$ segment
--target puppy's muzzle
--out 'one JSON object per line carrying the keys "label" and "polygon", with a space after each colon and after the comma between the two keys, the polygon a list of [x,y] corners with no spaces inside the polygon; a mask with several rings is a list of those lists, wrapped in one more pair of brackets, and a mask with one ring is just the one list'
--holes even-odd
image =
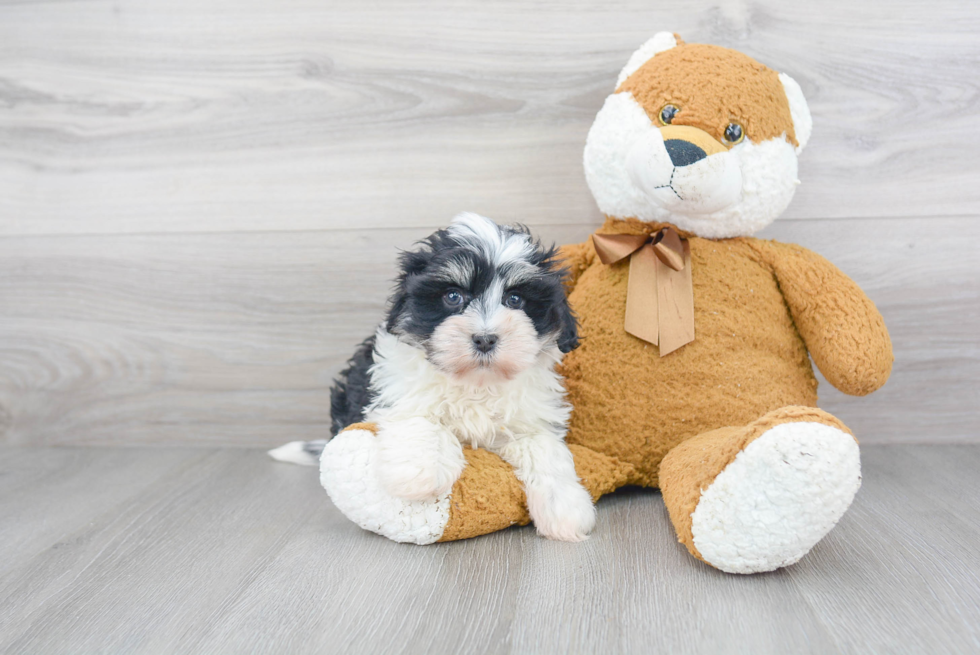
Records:
{"label": "puppy's muzzle", "polygon": [[702,130],[694,127],[668,125],[646,131],[634,144],[627,156],[626,167],[633,185],[653,201],[666,209],[687,214],[705,214],[715,212],[736,202],[741,195],[742,179],[738,159],[724,145]]}
{"label": "puppy's muzzle", "polygon": [[482,354],[487,354],[494,350],[497,344],[499,339],[496,334],[473,334],[472,339],[475,349]]}

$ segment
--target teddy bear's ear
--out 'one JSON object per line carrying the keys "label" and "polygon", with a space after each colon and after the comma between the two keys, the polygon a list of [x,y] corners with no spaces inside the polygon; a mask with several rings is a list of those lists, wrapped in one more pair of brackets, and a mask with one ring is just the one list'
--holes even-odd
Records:
{"label": "teddy bear's ear", "polygon": [[795,134],[798,145],[796,149],[797,155],[803,150],[810,138],[812,131],[812,118],[806,101],[801,88],[797,82],[788,75],[780,72],[779,77],[788,101]]}
{"label": "teddy bear's ear", "polygon": [[683,42],[677,35],[669,32],[660,32],[656,34],[632,54],[626,65],[619,74],[616,84],[616,89],[634,72],[638,69],[650,59],[658,53],[675,47]]}

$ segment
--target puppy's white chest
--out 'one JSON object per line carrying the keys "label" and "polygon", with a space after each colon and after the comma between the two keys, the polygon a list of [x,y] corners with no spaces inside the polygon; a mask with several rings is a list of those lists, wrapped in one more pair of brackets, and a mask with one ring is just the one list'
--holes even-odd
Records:
{"label": "puppy's white chest", "polygon": [[502,402],[507,403],[503,398],[481,397],[460,402],[448,412],[448,416],[435,417],[437,421],[455,435],[462,444],[468,444],[476,448],[482,447],[493,450],[504,446],[515,438],[514,426],[509,424],[504,412],[498,406]]}
{"label": "puppy's white chest", "polygon": [[366,420],[376,422],[403,422],[420,417],[443,428],[461,443],[496,450],[530,434],[549,432],[563,435],[571,409],[564,402],[561,381],[554,370],[555,357],[552,352],[540,355],[535,365],[504,383],[479,385],[456,382],[438,371],[428,362],[422,350],[399,342],[396,337],[381,330],[377,335],[375,366],[371,369],[372,389],[377,395],[366,413]]}

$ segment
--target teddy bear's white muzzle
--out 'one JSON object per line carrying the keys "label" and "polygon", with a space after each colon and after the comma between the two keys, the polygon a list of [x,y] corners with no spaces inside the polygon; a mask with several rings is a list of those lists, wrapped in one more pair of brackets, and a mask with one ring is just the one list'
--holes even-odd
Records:
{"label": "teddy bear's white muzzle", "polygon": [[651,129],[639,136],[627,154],[626,169],[633,184],[653,202],[672,212],[683,214],[707,214],[726,208],[739,200],[742,188],[741,170],[735,157],[728,151],[708,155],[695,144],[675,138],[665,142],[660,129]]}

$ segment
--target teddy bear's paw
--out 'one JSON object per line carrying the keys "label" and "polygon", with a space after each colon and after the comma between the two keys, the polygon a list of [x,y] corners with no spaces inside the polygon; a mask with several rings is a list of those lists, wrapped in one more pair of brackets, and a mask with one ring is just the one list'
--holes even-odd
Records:
{"label": "teddy bear's paw", "polygon": [[320,459],[321,483],[337,508],[350,520],[362,528],[379,534],[395,541],[422,544],[434,543],[441,538],[449,520],[450,495],[446,492],[428,500],[410,500],[392,495],[378,479],[379,440],[371,431],[354,429],[342,432],[328,442]]}
{"label": "teddy bear's paw", "polygon": [[750,573],[774,570],[795,563],[829,532],[848,508],[861,483],[860,461],[858,445],[852,436],[834,427],[817,422],[795,422],[775,426],[750,443],[715,479],[703,493],[692,516],[693,543],[705,561],[722,570],[734,573]]}
{"label": "teddy bear's paw", "polygon": [[591,496],[577,481],[564,483],[557,483],[527,489],[528,509],[538,534],[552,540],[572,542],[580,542],[588,539],[588,535],[595,525],[596,515]]}

